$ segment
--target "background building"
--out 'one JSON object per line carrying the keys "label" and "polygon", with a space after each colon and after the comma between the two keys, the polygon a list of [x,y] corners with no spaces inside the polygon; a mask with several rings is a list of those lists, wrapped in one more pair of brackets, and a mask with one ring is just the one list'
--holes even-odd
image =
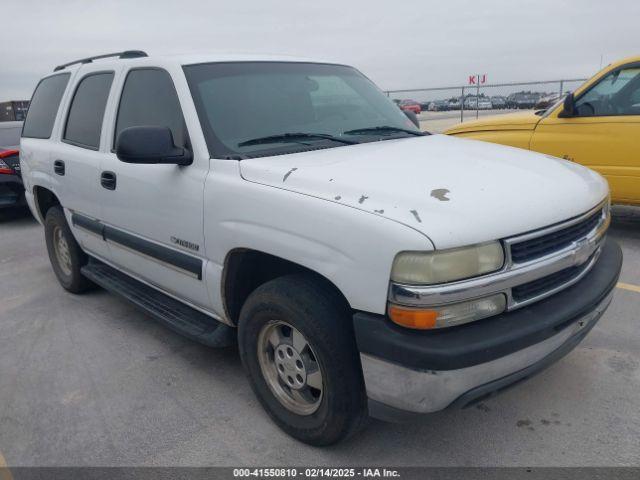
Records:
{"label": "background building", "polygon": [[19,100],[17,101],[12,101],[4,102],[0,103],[0,121],[22,121],[25,119],[29,105],[29,100]]}

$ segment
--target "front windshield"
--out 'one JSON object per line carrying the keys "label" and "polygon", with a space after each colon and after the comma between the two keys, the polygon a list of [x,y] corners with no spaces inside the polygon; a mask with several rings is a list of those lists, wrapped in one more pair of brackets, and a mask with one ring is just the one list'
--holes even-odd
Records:
{"label": "front windshield", "polygon": [[290,153],[319,148],[341,147],[346,144],[413,136],[418,130],[402,111],[369,80],[353,68],[341,65],[285,62],[238,62],[201,64],[183,67],[195,104],[211,156],[215,158],[239,158]]}

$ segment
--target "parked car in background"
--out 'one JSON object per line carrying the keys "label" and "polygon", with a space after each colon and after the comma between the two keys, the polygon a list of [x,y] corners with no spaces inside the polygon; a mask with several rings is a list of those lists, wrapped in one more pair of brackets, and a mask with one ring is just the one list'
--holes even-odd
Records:
{"label": "parked car in background", "polygon": [[488,98],[484,97],[467,97],[464,105],[465,109],[469,109],[474,110],[474,109],[483,110],[487,110],[492,109],[492,103]]}
{"label": "parked car in background", "polygon": [[414,100],[406,99],[400,101],[399,105],[402,110],[405,110],[410,111],[416,114],[420,114],[422,110],[419,102],[418,102]]}
{"label": "parked car in background", "polygon": [[481,110],[489,110],[493,108],[492,102],[487,98],[479,98],[478,103],[478,109]]}
{"label": "parked car in background", "polygon": [[476,109],[477,107],[477,99],[478,98],[469,96],[464,99],[464,108],[467,109]]}
{"label": "parked car in background", "polygon": [[540,95],[534,92],[517,92],[512,94],[507,97],[507,102],[508,108],[517,109],[532,109],[538,101],[540,97]]}
{"label": "parked car in background", "polygon": [[22,121],[10,121],[5,122],[0,122],[0,149],[18,149],[19,145],[21,132],[23,123]]}
{"label": "parked car in background", "polygon": [[616,203],[640,205],[640,56],[625,59],[607,66],[577,89],[543,111],[510,114],[486,118],[458,125],[446,131],[447,134],[487,141],[538,151],[584,165],[602,174],[608,180],[612,193],[612,201]]}
{"label": "parked car in background", "polygon": [[492,106],[492,108],[497,109],[503,109],[507,108],[507,102],[505,97],[501,96],[492,96],[490,99]]}
{"label": "parked car in background", "polygon": [[534,108],[537,109],[545,109],[556,103],[557,103],[560,98],[560,95],[556,93],[557,94],[552,94],[546,95],[541,97],[535,105]]}
{"label": "parked car in background", "polygon": [[0,210],[26,206],[19,157],[19,151],[20,135],[22,127],[22,122],[0,122]]}
{"label": "parked car in background", "polygon": [[436,100],[431,102],[428,106],[428,110],[431,111],[445,111],[449,110],[449,102],[445,100]]}
{"label": "parked car in background", "polygon": [[448,109],[451,110],[460,110],[461,108],[461,102],[460,98],[453,98],[448,100]]}
{"label": "parked car in background", "polygon": [[[297,439],[315,445],[333,444],[360,430],[368,414],[389,420],[467,406],[534,375],[570,351],[583,339],[608,307],[622,264],[622,251],[606,234],[610,219],[607,182],[594,171],[531,152],[420,132],[369,79],[350,66],[301,59],[227,54],[151,57],[137,50],[63,64],[38,82],[22,133],[21,159],[29,206],[42,224],[52,270],[63,288],[78,294],[97,284],[127,299],[173,329],[207,345],[220,347],[237,343],[244,371],[258,400],[277,425]],[[539,180],[545,172],[550,178],[542,187]],[[215,361],[206,368],[215,376]],[[233,403],[220,407],[233,413]],[[581,376],[591,367],[586,361]]]}

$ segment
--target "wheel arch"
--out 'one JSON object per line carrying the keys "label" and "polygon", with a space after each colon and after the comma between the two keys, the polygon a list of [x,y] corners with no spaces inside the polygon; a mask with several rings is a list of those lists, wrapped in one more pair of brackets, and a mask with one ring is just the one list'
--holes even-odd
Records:
{"label": "wheel arch", "polygon": [[311,275],[337,292],[347,307],[351,309],[350,304],[343,292],[329,279],[323,275],[309,268],[289,260],[264,252],[248,248],[237,248],[230,251],[225,259],[220,288],[225,314],[233,325],[237,325],[241,309],[249,295],[258,287],[269,281],[286,275],[304,273]]}
{"label": "wheel arch", "polygon": [[48,210],[53,206],[58,205],[62,206],[60,201],[54,192],[47,188],[39,185],[35,185],[33,189],[34,202],[39,216],[43,224]]}

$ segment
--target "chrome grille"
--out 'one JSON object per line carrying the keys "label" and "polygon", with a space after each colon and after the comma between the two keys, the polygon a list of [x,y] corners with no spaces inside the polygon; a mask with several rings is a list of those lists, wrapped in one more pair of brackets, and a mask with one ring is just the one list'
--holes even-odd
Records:
{"label": "chrome grille", "polygon": [[517,302],[523,302],[563,287],[576,280],[591,266],[591,260],[581,265],[570,267],[539,279],[512,288],[512,293],[513,299]]}
{"label": "chrome grille", "polygon": [[544,256],[564,248],[570,245],[574,242],[584,237],[595,228],[602,219],[602,210],[598,210],[590,216],[583,220],[570,226],[552,232],[547,234],[520,242],[511,244],[511,258],[514,263],[524,263]]}

